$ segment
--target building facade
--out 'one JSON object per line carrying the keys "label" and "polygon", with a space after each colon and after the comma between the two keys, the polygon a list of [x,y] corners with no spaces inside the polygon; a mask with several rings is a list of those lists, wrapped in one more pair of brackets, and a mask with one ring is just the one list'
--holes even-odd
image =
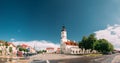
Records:
{"label": "building facade", "polygon": [[55,52],[55,48],[51,47],[47,47],[49,48],[46,48],[46,53],[54,53]]}
{"label": "building facade", "polygon": [[66,54],[79,54],[81,50],[78,46],[78,44],[74,41],[68,40],[67,37],[67,32],[65,26],[63,26],[61,32],[61,43],[60,47],[61,49],[61,53]]}
{"label": "building facade", "polygon": [[32,47],[26,44],[21,44],[20,46],[25,49],[28,49],[30,51],[27,53],[36,53],[36,50]]}
{"label": "building facade", "polygon": [[61,40],[60,49],[62,54],[83,54],[96,53],[96,51],[95,50],[91,51],[90,49],[86,50],[83,48],[84,49],[79,48],[78,43],[74,41],[70,40],[67,39],[67,32],[65,26],[63,26],[61,32]]}
{"label": "building facade", "polygon": [[[13,43],[9,42],[4,42],[0,41],[0,51],[1,55],[9,55],[13,54],[11,55],[16,55],[17,52],[16,47]],[[4,45],[7,44],[7,46]]]}

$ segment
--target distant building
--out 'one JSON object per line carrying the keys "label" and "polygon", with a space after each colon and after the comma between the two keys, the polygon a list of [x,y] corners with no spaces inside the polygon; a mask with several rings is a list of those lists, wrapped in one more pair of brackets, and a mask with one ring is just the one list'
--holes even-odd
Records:
{"label": "distant building", "polygon": [[49,48],[46,48],[46,53],[55,53],[55,48],[51,47],[47,47]]}
{"label": "distant building", "polygon": [[0,46],[1,44],[0,49],[2,53],[2,55],[9,55],[11,54],[14,55],[12,54],[16,55],[17,51],[16,47],[13,43],[9,42],[6,43],[9,45],[5,46],[5,42],[0,41]]}
{"label": "distant building", "polygon": [[46,49],[46,53],[58,53],[56,54],[60,53],[60,48],[48,47]]}
{"label": "distant building", "polygon": [[[8,41],[8,46],[7,50],[8,54],[12,54],[11,53],[16,55],[17,51],[16,47],[13,43],[9,42]],[[10,52],[10,48],[12,48],[12,52]]]}
{"label": "distant building", "polygon": [[58,53],[60,53],[60,48],[57,48],[56,53],[60,54]]}
{"label": "distant building", "polygon": [[36,53],[35,49],[30,46],[26,44],[21,44],[20,46],[23,48],[28,49],[30,51],[27,53]]}

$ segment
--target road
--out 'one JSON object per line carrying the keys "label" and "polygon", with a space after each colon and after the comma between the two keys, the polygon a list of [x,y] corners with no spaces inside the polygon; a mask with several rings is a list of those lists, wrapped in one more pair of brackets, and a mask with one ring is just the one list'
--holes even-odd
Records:
{"label": "road", "polygon": [[[116,57],[114,56],[120,55],[120,54],[113,54],[111,55],[105,55],[97,57],[86,56],[78,58],[73,58],[69,59],[71,58],[67,59],[63,59],[51,60],[35,60],[30,63],[112,63],[112,60]],[[115,63],[116,63],[116,62],[115,61]],[[120,62],[119,61],[119,63],[120,63]]]}
{"label": "road", "polygon": [[[93,63],[94,62],[90,60],[95,59],[95,57],[83,57],[81,58],[77,58],[71,59],[67,59],[55,60],[49,60],[49,62],[48,62],[44,60],[36,60],[30,63],[91,63],[89,62]],[[94,63],[96,63],[95,60]]]}

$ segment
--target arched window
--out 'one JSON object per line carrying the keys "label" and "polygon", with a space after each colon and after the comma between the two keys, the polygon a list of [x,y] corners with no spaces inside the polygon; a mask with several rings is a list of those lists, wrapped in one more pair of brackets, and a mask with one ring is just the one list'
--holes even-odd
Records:
{"label": "arched window", "polygon": [[74,51],[73,52],[74,54]]}

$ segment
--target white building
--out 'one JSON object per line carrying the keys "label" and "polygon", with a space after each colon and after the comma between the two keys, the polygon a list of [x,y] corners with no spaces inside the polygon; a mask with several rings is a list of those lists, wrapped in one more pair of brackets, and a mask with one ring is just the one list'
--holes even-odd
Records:
{"label": "white building", "polygon": [[46,53],[60,53],[60,48],[48,47],[46,49]]}
{"label": "white building", "polygon": [[[8,48],[7,49],[8,54],[12,54],[11,53],[16,55],[17,51],[16,46],[12,43],[9,42],[8,44]],[[10,52],[10,47],[12,50],[12,52]]]}
{"label": "white building", "polygon": [[21,44],[20,46],[23,48],[28,49],[30,51],[27,53],[36,53],[36,50],[30,46],[26,44]]}
{"label": "white building", "polygon": [[46,48],[46,53],[55,53],[55,48],[51,47],[47,47],[49,48]]}
{"label": "white building", "polygon": [[[65,28],[65,26],[63,26],[61,32],[61,43],[60,47],[61,53],[66,54],[87,54],[91,53],[91,50],[90,49],[88,50],[83,49],[79,48],[78,43],[77,43],[74,41],[68,40],[67,37],[67,32]],[[95,51],[95,50],[94,49],[94,51]]]}
{"label": "white building", "polygon": [[81,49],[79,48],[77,43],[73,41],[67,39],[67,32],[65,28],[65,26],[63,26],[61,32],[61,48],[60,46],[61,50],[61,53],[68,54],[80,54]]}
{"label": "white building", "polygon": [[9,55],[7,54],[11,55],[9,54],[16,55],[17,52],[16,47],[13,43],[7,42],[8,46],[5,46],[5,42],[2,42],[1,40],[0,45],[0,50],[3,56],[4,55]]}

